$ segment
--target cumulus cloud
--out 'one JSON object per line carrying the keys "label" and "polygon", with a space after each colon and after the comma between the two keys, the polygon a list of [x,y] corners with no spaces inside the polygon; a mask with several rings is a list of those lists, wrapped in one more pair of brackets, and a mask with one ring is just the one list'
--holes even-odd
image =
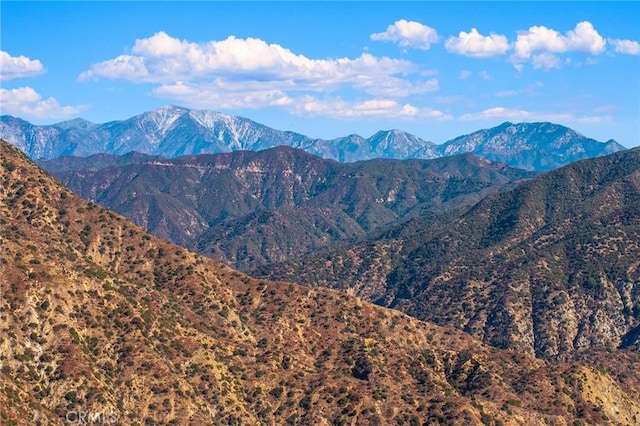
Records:
{"label": "cumulus cloud", "polygon": [[[298,96],[312,92],[331,93],[345,89],[352,90],[372,96],[396,99],[439,90],[438,79],[421,76],[418,68],[411,61],[374,56],[366,52],[355,58],[313,59],[293,52],[277,44],[271,44],[256,38],[239,39],[231,36],[223,40],[198,43],[177,39],[163,32],[159,32],[150,37],[136,40],[131,52],[93,65],[79,76],[79,81],[88,81],[102,78],[126,80],[136,83],[149,83],[157,85],[151,92],[156,96],[177,100],[187,105],[202,108],[252,108],[291,105]],[[408,78],[408,74],[416,74],[418,78]]]}
{"label": "cumulus cloud", "polygon": [[424,50],[429,50],[432,44],[437,43],[440,38],[436,30],[430,27],[415,21],[409,21],[402,19],[387,27],[386,31],[379,33],[375,33],[370,35],[371,40],[378,41],[391,41],[396,43],[402,47],[414,48]]}
{"label": "cumulus cloud", "polygon": [[615,52],[624,54],[633,55],[640,55],[640,43],[637,41],[629,40],[613,39],[609,39],[608,42],[614,46]]}
{"label": "cumulus cloud", "polygon": [[542,26],[531,26],[528,31],[519,33],[514,44],[514,53],[513,58],[517,60],[527,60],[533,56],[536,52],[551,53],[579,52],[597,55],[605,51],[606,45],[606,41],[595,29],[591,23],[586,20],[577,24],[573,30],[568,31],[563,35],[552,29]]}
{"label": "cumulus cloud", "polygon": [[39,60],[35,60],[22,56],[14,57],[4,51],[0,51],[0,80],[5,81],[39,75],[45,72],[43,65]]}
{"label": "cumulus cloud", "polygon": [[348,101],[338,98],[321,99],[307,95],[298,99],[291,105],[290,110],[292,113],[300,115],[323,116],[344,119],[367,118],[374,118],[379,117],[401,119],[423,118],[438,120],[447,120],[452,119],[452,117],[438,110],[424,107],[419,107],[406,103],[400,103],[394,100],[386,99],[372,99],[366,100]]}
{"label": "cumulus cloud", "polygon": [[137,39],[130,55],[124,55],[93,65],[79,76],[80,81],[100,78],[121,79],[137,82],[168,83],[183,80],[197,80],[215,77],[232,79],[289,81],[310,86],[353,83],[363,80],[413,72],[417,69],[415,65],[408,61],[375,56],[365,53],[354,59],[347,58],[329,59],[312,59],[296,54],[278,44],[269,44],[262,40],[255,38],[239,39],[231,36],[224,40],[204,43],[195,43],[174,38],[163,32],[159,32],[148,38]]}
{"label": "cumulus cloud", "polygon": [[510,47],[509,43],[506,36],[491,33],[489,36],[484,36],[479,33],[475,27],[468,33],[461,31],[458,37],[451,36],[446,40],[445,45],[446,50],[450,52],[466,56],[478,58],[483,58],[501,55],[505,54]]}
{"label": "cumulus cloud", "polygon": [[9,114],[22,117],[37,118],[64,118],[76,115],[87,107],[82,105],[80,106],[62,106],[55,98],[51,97],[45,99],[31,87],[19,87],[21,88],[8,89],[0,88],[0,103],[3,114]]}

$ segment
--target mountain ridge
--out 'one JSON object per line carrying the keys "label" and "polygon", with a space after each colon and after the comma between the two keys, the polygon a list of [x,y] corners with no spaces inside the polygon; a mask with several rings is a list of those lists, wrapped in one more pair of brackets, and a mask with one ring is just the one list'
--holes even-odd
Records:
{"label": "mountain ridge", "polygon": [[471,154],[427,160],[410,159],[406,160],[379,159],[345,163],[320,158],[300,149],[282,146],[261,151],[236,151],[229,153],[177,157],[172,159],[135,154],[120,157],[101,154],[85,158],[65,158],[41,161],[41,165],[78,194],[119,212],[155,234],[228,263],[242,270],[248,270],[266,262],[280,261],[338,241],[346,241],[393,222],[432,211],[447,210],[476,202],[481,196],[508,186],[519,180],[530,178],[534,173],[511,168],[503,164],[489,161]]}
{"label": "mountain ridge", "polygon": [[376,158],[392,158],[399,159],[416,158],[427,159],[469,152],[519,168],[530,170],[548,170],[580,159],[594,157],[625,149],[615,141],[599,142],[584,136],[566,127],[551,123],[504,123],[494,128],[482,130],[447,141],[439,145],[398,129],[379,131],[367,138],[357,135],[325,140],[290,131],[280,131],[245,118],[207,110],[197,110],[174,106],[164,106],[124,120],[96,124],[77,119],[40,127],[21,119],[6,115],[0,117],[0,137],[18,147],[34,159],[45,158],[49,159],[66,155],[86,156],[97,153],[123,154],[132,151],[169,157],[194,154],[228,152],[238,150],[261,150],[283,145],[299,148],[318,156],[343,162],[351,162]]}

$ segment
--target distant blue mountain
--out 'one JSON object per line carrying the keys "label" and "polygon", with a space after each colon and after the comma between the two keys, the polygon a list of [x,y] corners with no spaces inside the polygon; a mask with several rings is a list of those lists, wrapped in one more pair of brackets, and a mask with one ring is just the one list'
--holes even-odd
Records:
{"label": "distant blue mountain", "polygon": [[604,143],[588,138],[569,128],[548,122],[515,124],[507,122],[493,128],[477,131],[468,135],[457,137],[437,147],[440,155],[447,156],[465,153],[472,153],[490,160],[504,162],[510,166],[529,170],[546,171],[583,159],[598,157],[626,149],[613,139]]}
{"label": "distant blue mountain", "polygon": [[282,145],[299,148],[318,156],[343,162],[350,162],[379,158],[404,159],[412,158],[429,159],[470,152],[491,160],[503,162],[511,166],[532,170],[549,170],[580,159],[596,157],[625,149],[622,145],[612,140],[605,143],[588,138],[566,127],[550,123],[505,123],[497,127],[458,137],[440,146],[400,130],[380,131],[367,139],[355,134],[331,140],[316,139],[294,132],[276,130],[242,117],[204,110],[195,110],[174,106],[165,106],[122,121],[95,124],[79,118],[51,125],[38,126],[21,119],[6,115],[0,118],[0,137],[36,159],[44,158],[49,159],[67,155],[84,156],[100,153],[120,155],[133,151],[172,158],[183,155],[228,152],[242,150],[262,150]]}

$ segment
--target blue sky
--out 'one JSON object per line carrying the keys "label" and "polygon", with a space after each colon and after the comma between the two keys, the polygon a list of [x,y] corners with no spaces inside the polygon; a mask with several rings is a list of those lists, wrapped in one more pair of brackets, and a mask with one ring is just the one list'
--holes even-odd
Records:
{"label": "blue sky", "polygon": [[122,119],[168,104],[237,114],[281,130],[292,130],[314,137],[331,138],[356,133],[366,137],[381,129],[403,129],[435,143],[505,122],[553,121],[600,140],[615,139],[627,147],[640,145],[640,2],[136,2],[1,2],[0,102],[1,111],[42,125],[81,116],[96,123]]}

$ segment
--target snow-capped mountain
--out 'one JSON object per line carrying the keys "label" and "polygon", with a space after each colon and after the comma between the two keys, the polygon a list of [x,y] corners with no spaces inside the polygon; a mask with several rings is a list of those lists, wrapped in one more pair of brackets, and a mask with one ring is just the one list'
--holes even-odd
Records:
{"label": "snow-capped mountain", "polygon": [[258,150],[284,145],[306,149],[314,140],[298,133],[278,131],[245,118],[208,111],[192,110],[174,106],[165,106],[122,121],[115,121],[102,124],[95,124],[79,119],[46,126],[37,126],[20,119],[9,116],[0,116],[0,137],[19,148],[33,158],[53,158],[65,155],[86,156],[97,153],[123,154],[132,151],[170,157],[191,154],[228,152],[238,150]]}
{"label": "snow-capped mountain", "polygon": [[434,144],[399,130],[381,131],[367,139],[357,135],[330,140],[316,139],[294,132],[276,130],[246,118],[204,110],[194,110],[173,106],[165,106],[122,121],[115,121],[102,124],[94,124],[82,119],[77,119],[51,125],[37,126],[13,116],[0,116],[0,137],[19,148],[33,158],[53,158],[66,155],[85,156],[98,153],[123,154],[132,151],[169,157],[193,154],[230,152],[240,150],[261,150],[283,145],[300,148],[321,157],[346,162],[378,158],[437,158]]}
{"label": "snow-capped mountain", "polygon": [[491,160],[500,161],[512,166],[532,170],[548,170],[581,159],[595,157],[626,149],[613,140],[603,143],[586,137],[566,127],[551,123],[509,123],[456,138],[439,146],[400,130],[380,131],[367,139],[355,134],[331,140],[316,139],[294,132],[277,130],[245,118],[206,110],[195,110],[174,106],[166,106],[120,121],[96,124],[80,119],[76,119],[51,125],[39,126],[8,115],[0,117],[0,138],[16,146],[35,159],[45,158],[49,159],[67,155],[86,156],[98,153],[123,154],[131,151],[168,157],[206,153],[218,153],[242,150],[261,150],[283,145],[302,149],[317,156],[342,162],[351,162],[376,158],[406,159],[411,158],[429,159],[470,152]]}
{"label": "snow-capped mountain", "polygon": [[531,170],[550,170],[581,159],[597,157],[626,149],[614,140],[610,140],[605,143],[588,138],[569,128],[556,124],[546,122],[536,123],[520,123],[516,124],[505,122],[499,126],[479,131],[453,139],[439,146],[438,150],[441,156],[454,155],[464,153],[472,153],[490,160],[505,162],[511,166]]}

